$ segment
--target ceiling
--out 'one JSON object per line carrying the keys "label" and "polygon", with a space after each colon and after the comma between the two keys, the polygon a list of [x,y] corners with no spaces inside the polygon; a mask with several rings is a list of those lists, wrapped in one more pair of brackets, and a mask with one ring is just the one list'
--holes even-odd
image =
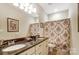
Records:
{"label": "ceiling", "polygon": [[55,13],[56,12],[66,10],[69,8],[70,3],[39,3],[40,6],[44,9],[47,14]]}

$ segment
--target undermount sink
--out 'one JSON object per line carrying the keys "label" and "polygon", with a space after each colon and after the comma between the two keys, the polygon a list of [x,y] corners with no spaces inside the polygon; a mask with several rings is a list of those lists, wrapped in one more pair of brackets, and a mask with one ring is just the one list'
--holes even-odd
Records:
{"label": "undermount sink", "polygon": [[3,52],[8,52],[17,50],[22,48],[26,46],[25,44],[17,44],[19,45],[15,45],[2,49]]}

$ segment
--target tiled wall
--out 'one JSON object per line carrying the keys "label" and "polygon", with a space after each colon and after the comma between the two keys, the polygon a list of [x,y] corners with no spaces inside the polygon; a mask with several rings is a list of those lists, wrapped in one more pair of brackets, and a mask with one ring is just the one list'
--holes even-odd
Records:
{"label": "tiled wall", "polygon": [[40,27],[40,23],[33,23],[35,24],[31,24],[30,27],[29,31],[30,35],[41,35],[39,36],[43,37],[43,28]]}
{"label": "tiled wall", "polygon": [[[70,41],[71,37],[70,39],[71,35],[70,36],[71,32],[70,27],[71,29],[70,24],[70,19],[62,19],[64,20],[52,21],[51,21],[44,23],[44,27],[42,28],[40,28],[40,24],[39,23],[33,24],[31,24],[30,29],[30,34],[33,35],[37,35],[38,34],[42,36],[50,38],[49,39],[49,48],[50,46],[49,50],[49,54],[60,54],[58,55],[65,54],[69,54],[70,50]],[[41,31],[41,29],[42,29],[42,30]]]}

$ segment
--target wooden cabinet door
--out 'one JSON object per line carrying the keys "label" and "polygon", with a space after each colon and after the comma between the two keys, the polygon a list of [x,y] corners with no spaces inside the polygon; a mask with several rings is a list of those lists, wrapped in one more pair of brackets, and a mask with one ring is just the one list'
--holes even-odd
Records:
{"label": "wooden cabinet door", "polygon": [[48,55],[48,40],[47,40],[43,42],[43,55]]}
{"label": "wooden cabinet door", "polygon": [[43,42],[36,46],[36,55],[47,55],[48,53],[48,41],[47,40]]}
{"label": "wooden cabinet door", "polygon": [[36,46],[36,55],[42,55],[43,53],[43,42],[37,45]]}
{"label": "wooden cabinet door", "polygon": [[48,40],[45,40],[45,41],[29,49],[19,54],[22,55],[48,55]]}

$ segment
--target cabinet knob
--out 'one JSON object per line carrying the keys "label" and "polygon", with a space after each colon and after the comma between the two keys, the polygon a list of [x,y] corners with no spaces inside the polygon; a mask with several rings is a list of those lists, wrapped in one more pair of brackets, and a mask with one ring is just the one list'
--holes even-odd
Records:
{"label": "cabinet knob", "polygon": [[39,47],[41,46],[40,44]]}
{"label": "cabinet knob", "polygon": [[29,55],[27,53],[24,55]]}
{"label": "cabinet knob", "polygon": [[38,54],[41,55],[41,52]]}

